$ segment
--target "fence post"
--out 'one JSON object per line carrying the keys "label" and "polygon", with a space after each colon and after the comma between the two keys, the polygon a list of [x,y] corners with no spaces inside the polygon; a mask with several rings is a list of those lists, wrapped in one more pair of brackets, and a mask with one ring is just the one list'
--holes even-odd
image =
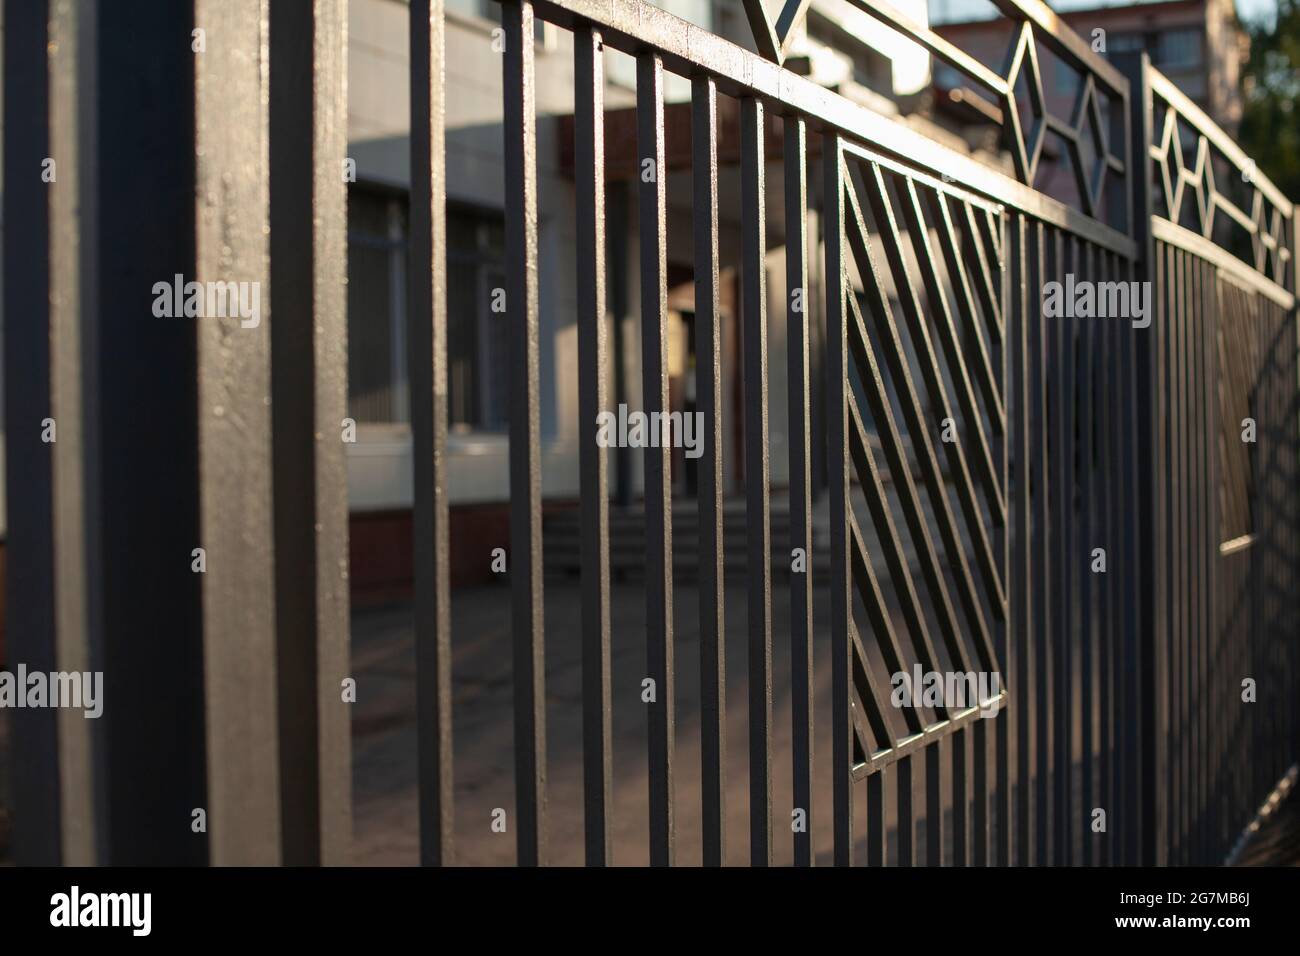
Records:
{"label": "fence post", "polygon": [[[1136,817],[1125,831],[1130,837],[1127,849],[1130,862],[1165,866],[1168,842],[1162,782],[1165,777],[1167,737],[1165,670],[1167,639],[1163,597],[1166,572],[1158,545],[1165,533],[1164,502],[1155,485],[1162,470],[1158,460],[1165,399],[1159,386],[1159,337],[1168,331],[1155,320],[1146,330],[1127,329],[1134,366],[1137,423],[1136,447],[1128,446],[1127,465],[1137,470],[1137,573],[1142,577],[1136,591],[1136,607],[1129,607],[1132,645],[1126,652],[1139,675],[1127,720],[1136,725],[1137,735],[1126,734],[1125,763],[1139,775],[1125,774],[1128,780],[1139,780],[1137,804],[1126,809]],[[1119,55],[1115,62],[1130,82],[1129,179],[1132,186],[1132,233],[1138,249],[1136,280],[1153,283],[1154,244],[1150,226],[1153,209],[1149,153],[1153,135],[1153,102],[1148,75],[1149,59],[1145,53]]]}

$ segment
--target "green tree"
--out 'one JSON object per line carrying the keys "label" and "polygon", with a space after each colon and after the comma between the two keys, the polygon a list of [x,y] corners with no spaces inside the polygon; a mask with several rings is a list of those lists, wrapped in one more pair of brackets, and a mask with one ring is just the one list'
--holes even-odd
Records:
{"label": "green tree", "polygon": [[1244,108],[1238,140],[1245,152],[1256,161],[1259,170],[1269,177],[1289,198],[1300,198],[1300,0],[1278,0],[1276,20],[1271,23],[1263,19],[1248,25],[1251,44],[1250,57],[1242,73]]}

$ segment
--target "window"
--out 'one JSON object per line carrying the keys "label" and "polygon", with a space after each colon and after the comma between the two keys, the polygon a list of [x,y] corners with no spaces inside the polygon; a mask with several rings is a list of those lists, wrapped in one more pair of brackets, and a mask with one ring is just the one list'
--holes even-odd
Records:
{"label": "window", "polygon": [[408,227],[408,203],[404,194],[353,185],[348,198],[348,395],[349,415],[359,422],[405,422],[408,418],[404,332]]}
{"label": "window", "polygon": [[1194,28],[1184,28],[1149,32],[1130,32],[1113,34],[1107,39],[1107,54],[1114,54],[1146,50],[1150,54],[1154,65],[1164,71],[1194,69],[1200,66],[1203,61],[1201,30]]}
{"label": "window", "polygon": [[1201,38],[1200,31],[1196,29],[1178,29],[1159,33],[1155,61],[1162,70],[1195,68],[1202,63]]}
{"label": "window", "polygon": [[1146,37],[1140,33],[1118,33],[1110,36],[1107,45],[1107,53],[1121,53],[1142,51],[1147,48]]}
{"label": "window", "polygon": [[[349,415],[360,423],[401,423],[410,420],[405,331],[408,268],[409,204],[405,193],[354,184],[348,198],[348,335]],[[449,425],[453,431],[504,430],[508,423],[509,344],[505,314],[492,308],[504,290],[504,227],[502,214],[449,204],[447,214],[447,280],[448,294]]]}
{"label": "window", "polygon": [[[501,21],[501,5],[495,0],[446,0],[446,9],[451,12],[463,14],[488,20],[498,25]],[[545,23],[540,18],[536,18],[534,25],[535,40],[542,44],[546,40]]]}
{"label": "window", "polygon": [[492,308],[504,295],[504,227],[502,215],[449,204],[447,226],[449,397],[450,425],[453,431],[481,430],[504,430],[508,423],[509,340],[505,314]]}

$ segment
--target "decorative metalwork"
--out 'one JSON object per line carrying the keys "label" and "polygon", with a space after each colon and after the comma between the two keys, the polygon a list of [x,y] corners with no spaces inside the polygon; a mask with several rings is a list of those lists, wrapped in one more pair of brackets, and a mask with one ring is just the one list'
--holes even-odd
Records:
{"label": "decorative metalwork", "polygon": [[783,64],[790,41],[796,30],[804,21],[811,0],[785,0],[776,24],[772,23],[762,0],[743,0],[745,10],[759,53],[779,65]]}
{"label": "decorative metalwork", "polygon": [[[1031,186],[1035,183],[1044,142],[1050,131],[1067,144],[1077,180],[1083,212],[1102,219],[1107,175],[1125,176],[1128,142],[1113,142],[1102,120],[1100,97],[1108,97],[1115,108],[1128,115],[1128,84],[1114,67],[1069,30],[1041,0],[994,0],[999,8],[1018,28],[1014,29],[1002,71],[994,71],[935,31],[915,21],[884,0],[848,0],[854,6],[922,46],[936,58],[955,69],[992,98],[999,110],[1005,148],[1010,151],[1017,179]],[[1070,118],[1052,115],[1047,108],[1038,53],[1038,43],[1046,44],[1055,56],[1080,76],[1081,86]],[[1022,128],[1017,87],[1023,78],[1030,117],[1029,129]],[[1084,136],[1091,136],[1097,157],[1087,169],[1081,146]]]}
{"label": "decorative metalwork", "polygon": [[[798,864],[854,862],[854,794],[865,788],[868,862],[951,864],[1213,863],[1295,755],[1300,550],[1293,205],[1263,176],[1250,176],[1248,202],[1231,202],[1213,167],[1218,156],[1243,175],[1250,158],[1143,59],[1116,71],[1038,0],[994,0],[1015,24],[1004,70],[996,72],[882,1],[849,0],[971,78],[997,101],[1015,175],[1007,175],[781,67],[810,0],[787,0],[774,25],[756,0],[745,2],[760,54],[744,50],[641,0],[503,0],[502,161],[511,362],[510,461],[513,718],[513,741],[517,861],[548,863],[547,708],[569,706],[546,688],[540,415],[547,286],[539,280],[539,149],[535,18],[574,33],[573,217],[577,360],[578,407],[589,424],[607,401],[606,279],[639,266],[642,396],[650,412],[670,412],[668,267],[694,267],[697,392],[706,424],[700,466],[700,857],[725,863],[728,813],[723,484],[724,402],[735,400],[745,451],[749,860],[768,865],[786,839]],[[85,23],[86,4],[10,3],[5,28],[6,125],[6,168],[35,170],[52,153],[105,176],[67,176],[73,190],[4,189],[5,246],[5,363],[9,515],[11,651],[15,659],[71,671],[99,661],[122,681],[113,723],[93,749],[49,712],[16,714],[14,803],[17,862],[334,862],[347,857],[349,743],[343,711],[315,706],[347,670],[345,450],[324,436],[343,413],[348,362],[338,286],[344,271],[345,4],[321,1],[270,23],[204,0],[229,43],[196,73],[188,45],[193,14],[164,3]],[[411,2],[412,295],[409,316],[421,862],[451,863],[454,822],[448,461],[445,16],[440,0]],[[608,464],[594,428],[579,428],[585,860],[619,863],[614,808]],[[662,446],[644,457],[646,673],[658,692],[646,703],[649,860],[679,860],[673,809],[688,787],[677,756],[672,457]],[[668,77],[690,79],[691,252],[670,244],[668,211],[687,207],[666,174],[641,179],[633,193],[605,190],[604,50],[637,58],[636,157],[666,172]],[[269,333],[177,324],[166,335],[103,336],[102,328],[133,327],[150,276],[218,275],[221,262],[244,263],[290,293]],[[777,312],[787,317],[790,538],[772,541],[767,329]],[[827,561],[792,573],[789,632],[774,609],[772,547],[811,550],[817,422],[826,430]],[[792,790],[806,818],[787,832],[774,791],[774,653],[789,647]],[[1001,676],[997,693],[895,708],[886,684],[907,670]],[[1154,288],[1140,315],[1043,314],[1047,288]],[[783,164],[786,284],[807,297],[769,309],[767,172]],[[1047,133],[1068,142],[1083,210],[1071,209],[1033,187]],[[719,215],[719,101],[737,109],[740,222]],[[1069,119],[1050,115],[1043,98],[1040,43],[1083,77]],[[1250,720],[1210,667],[1246,674],[1252,661],[1270,665]],[[816,663],[830,668],[831,755],[813,763]],[[741,305],[733,327],[720,306],[722,238],[739,248]],[[212,836],[198,844],[172,811],[208,793]],[[1129,216],[1109,216],[1132,140],[1141,166]],[[631,196],[636,195],[639,264],[615,258]],[[143,37],[166,56],[137,77],[121,53]],[[830,662],[815,659],[813,600],[826,601]],[[195,576],[185,556],[199,540],[221,568]],[[1258,451],[1232,436],[1244,408],[1260,427]],[[1251,238],[1233,253],[1214,241],[1227,220]],[[34,424],[58,414],[60,442],[44,442]],[[1108,831],[1092,832],[1090,807],[1111,809]],[[107,425],[145,417],[129,442]],[[830,814],[813,819],[814,794],[830,790]],[[129,561],[106,560],[121,541],[137,546]],[[112,136],[82,138],[87,115]],[[567,214],[558,189],[547,214]]]}
{"label": "decorative metalwork", "polygon": [[[1249,253],[1240,245],[1236,254],[1256,271],[1280,286],[1287,286],[1287,267],[1292,258],[1293,206],[1243,152],[1204,112],[1155,68],[1148,69],[1157,118],[1163,112],[1163,120],[1147,151],[1152,163],[1164,220],[1181,226],[1187,219],[1203,238],[1214,241],[1216,234],[1230,233],[1235,225],[1249,240]],[[1216,157],[1241,180],[1249,209],[1235,202],[1216,180],[1214,169]],[[1193,132],[1194,144],[1184,143],[1181,129],[1185,125]],[[1230,223],[1226,230],[1219,227],[1222,216]],[[1189,152],[1194,155],[1190,165],[1186,158]]]}

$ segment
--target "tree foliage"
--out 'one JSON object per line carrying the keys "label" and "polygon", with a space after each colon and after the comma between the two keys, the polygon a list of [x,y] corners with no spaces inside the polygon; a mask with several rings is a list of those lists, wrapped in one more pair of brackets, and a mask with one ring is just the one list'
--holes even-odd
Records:
{"label": "tree foliage", "polygon": [[1300,199],[1300,0],[1278,0],[1276,21],[1260,20],[1248,25],[1251,44],[1249,61],[1244,66],[1242,75],[1244,108],[1239,134],[1240,145],[1256,162],[1258,167],[1291,199]]}

